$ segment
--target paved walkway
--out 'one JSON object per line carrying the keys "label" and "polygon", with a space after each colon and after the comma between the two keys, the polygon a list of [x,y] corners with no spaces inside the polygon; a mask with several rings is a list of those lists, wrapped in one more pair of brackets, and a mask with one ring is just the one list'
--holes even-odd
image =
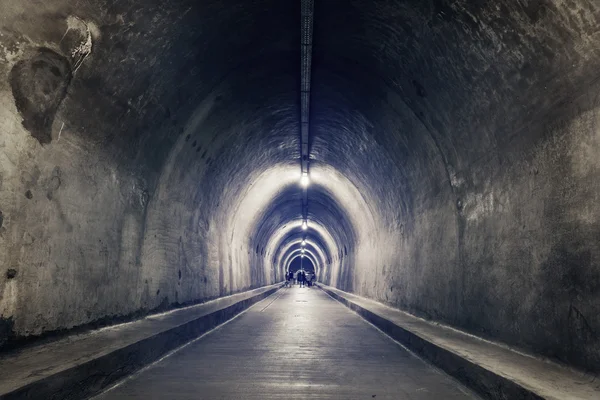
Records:
{"label": "paved walkway", "polygon": [[212,400],[225,399],[412,399],[475,399],[460,384],[409,353],[348,309],[318,289],[299,288],[295,286],[277,292],[228,323],[137,374],[116,387],[95,398],[97,400],[120,399],[208,399]]}

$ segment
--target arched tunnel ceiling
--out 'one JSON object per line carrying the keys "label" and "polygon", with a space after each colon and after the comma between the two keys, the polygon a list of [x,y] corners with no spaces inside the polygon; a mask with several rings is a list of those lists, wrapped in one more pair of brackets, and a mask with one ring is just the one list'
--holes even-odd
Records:
{"label": "arched tunnel ceiling", "polygon": [[321,269],[327,267],[328,261],[324,253],[320,248],[310,241],[308,241],[306,246],[300,246],[299,242],[292,243],[288,246],[285,247],[280,258],[280,264],[283,269],[287,270],[292,259],[303,254],[311,258],[317,272]]}
{"label": "arched tunnel ceiling", "polygon": [[[309,205],[308,226],[315,224],[323,227],[330,232],[337,246],[351,246],[357,241],[356,234],[357,228],[353,226],[351,218],[343,208],[327,190],[315,183],[308,190]],[[301,192],[297,183],[289,186],[272,199],[270,205],[264,212],[256,231],[251,236],[257,245],[269,243],[270,239],[274,237],[276,232],[281,229],[292,229],[294,221],[301,220]]]}
{"label": "arched tunnel ceiling", "polygon": [[[556,327],[571,323],[562,308],[577,305],[589,325],[600,325],[597,289],[599,248],[591,238],[598,232],[599,211],[592,201],[598,194],[594,111],[597,107],[600,5],[591,0],[470,2],[458,0],[315,1],[310,130],[310,185],[308,189],[308,230],[302,231],[302,193],[298,184],[300,168],[300,2],[271,0],[247,2],[230,0],[112,1],[26,0],[0,3],[0,131],[2,135],[0,212],[0,263],[20,271],[17,280],[5,280],[0,310],[15,337],[71,328],[103,319],[208,299],[279,281],[300,238],[308,238],[321,281],[426,316],[579,365],[600,365],[600,344],[582,333],[580,348],[558,346],[570,333]],[[558,285],[577,287],[567,294]]]}
{"label": "arched tunnel ceiling", "polygon": [[291,251],[301,248],[307,248],[319,255],[319,264],[324,266],[330,263],[332,258],[332,250],[327,247],[325,243],[316,231],[308,234],[304,231],[298,231],[290,234],[276,246],[278,250],[273,256],[272,263],[276,265],[286,266],[285,259]]}

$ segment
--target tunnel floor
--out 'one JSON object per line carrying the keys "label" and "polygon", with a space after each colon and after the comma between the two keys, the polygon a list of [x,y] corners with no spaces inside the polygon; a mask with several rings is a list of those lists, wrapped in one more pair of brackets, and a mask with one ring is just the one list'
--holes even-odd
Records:
{"label": "tunnel floor", "polygon": [[345,399],[472,399],[477,398],[451,378],[435,369],[409,352],[319,289],[294,287],[278,291],[241,315],[95,398],[96,400],[119,399]]}

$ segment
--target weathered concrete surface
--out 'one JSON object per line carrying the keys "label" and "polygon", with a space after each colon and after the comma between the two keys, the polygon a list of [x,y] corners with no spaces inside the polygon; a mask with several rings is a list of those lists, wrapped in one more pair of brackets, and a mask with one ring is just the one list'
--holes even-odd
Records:
{"label": "weathered concrete surface", "polygon": [[600,224],[600,140],[597,124],[600,7],[595,0],[470,2],[457,0],[316,2],[311,101],[309,227],[305,233],[300,227],[298,115],[300,9],[298,3],[275,1],[108,1],[77,3],[65,0],[2,2],[0,6],[0,266],[0,342],[141,315],[151,311],[213,298],[279,281],[286,261],[306,234],[313,240],[319,279],[330,285],[579,367],[597,371],[600,361],[600,249],[597,240]]}
{"label": "weathered concrete surface", "polygon": [[347,306],[389,335],[413,351],[478,392],[486,398],[495,399],[597,399],[600,395],[600,385],[597,375],[580,373],[561,365],[533,357],[445,326],[432,323],[374,301],[344,292],[328,286],[319,285],[326,293]]}
{"label": "weathered concrete surface", "polygon": [[[296,23],[294,10],[275,2],[254,3],[257,8],[235,7],[236,2],[215,2],[191,9],[194,2],[97,2],[81,4],[61,0],[42,3],[31,1],[1,3],[0,12],[0,208],[2,212],[0,251],[0,343],[81,326],[98,326],[175,306],[214,298],[282,280],[269,271],[258,270],[248,257],[246,238],[232,237],[229,219],[245,183],[276,160],[293,160],[295,131],[288,131],[288,144],[258,158],[253,152],[239,154],[248,142],[261,149],[286,138],[286,133],[267,119],[295,118],[293,103],[285,109],[270,103],[289,104],[294,97],[295,63],[285,53],[294,48],[298,32],[286,28]],[[281,60],[266,68],[256,58],[263,53]],[[256,32],[255,20],[280,21]],[[221,25],[238,27],[225,35],[212,36]],[[239,105],[247,103],[261,110],[261,114]],[[244,254],[242,261],[232,261],[232,253]],[[258,97],[252,95],[255,86],[264,88]],[[6,276],[8,269],[17,271],[15,278]],[[252,43],[265,43],[261,48],[251,49]],[[245,92],[251,96],[245,99],[238,95]],[[223,51],[222,40],[229,44]]]}
{"label": "weathered concrete surface", "polygon": [[95,398],[100,399],[254,399],[404,399],[418,400],[451,399],[477,399],[448,376],[433,368],[391,340],[319,290],[295,288],[280,290],[275,296],[255,305],[241,316],[181,350],[164,359],[113,389]]}
{"label": "weathered concrete surface", "polygon": [[74,335],[50,344],[31,347],[0,358],[3,374],[0,384],[0,398],[5,399],[41,398],[46,399],[73,399],[86,398],[97,393],[146,365],[155,361],[174,349],[194,339],[245,310],[252,305],[277,291],[280,285],[274,285],[225,297],[206,303],[153,316],[137,321],[107,328],[90,334]]}
{"label": "weathered concrete surface", "polygon": [[379,220],[370,242],[356,244],[346,278],[339,273],[323,279],[326,283],[435,320],[440,320],[476,334],[513,344],[596,372],[600,363],[600,248],[597,241],[600,213],[598,103],[597,63],[599,55],[598,3],[589,1],[553,2],[381,2],[351,1],[346,8],[327,2],[316,2],[313,92],[314,157],[320,162],[334,165],[363,192]]}

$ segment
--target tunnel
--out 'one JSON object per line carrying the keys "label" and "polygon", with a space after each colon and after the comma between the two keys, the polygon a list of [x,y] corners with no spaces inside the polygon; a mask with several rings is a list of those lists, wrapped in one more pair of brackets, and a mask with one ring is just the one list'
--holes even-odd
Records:
{"label": "tunnel", "polygon": [[[600,251],[600,3],[593,0],[322,0],[10,1],[0,1],[0,332],[0,364],[17,374],[16,359],[39,348],[47,352],[77,338],[102,335],[135,326],[262,292],[260,303],[206,337],[216,348],[221,330],[280,309],[279,302],[290,301],[295,310],[312,303],[303,330],[317,329],[319,317],[330,334],[309,331],[313,346],[344,338],[343,327],[368,322],[482,398],[563,398],[563,389],[576,398],[600,398]],[[47,395],[31,380],[17,386],[17,378],[0,378],[0,394],[40,398],[86,398],[113,384],[103,371],[102,383],[77,383],[77,393]],[[297,271],[300,260],[313,268],[318,288],[281,288],[291,267]],[[119,369],[115,382],[159,358],[157,344],[147,351],[139,344],[139,360]],[[476,340],[479,346],[493,346],[485,363],[461,346]],[[460,338],[455,349],[432,333],[436,328]],[[515,361],[510,373],[493,369],[521,355],[537,367]],[[384,361],[365,369],[386,377]],[[365,353],[393,344],[375,339]],[[331,382],[311,387],[316,397]],[[273,334],[289,335],[274,321]],[[261,324],[248,322],[248,331],[260,330]],[[376,398],[395,398],[391,389]],[[343,372],[350,383],[355,368]],[[45,361],[31,355],[41,370]]]}

